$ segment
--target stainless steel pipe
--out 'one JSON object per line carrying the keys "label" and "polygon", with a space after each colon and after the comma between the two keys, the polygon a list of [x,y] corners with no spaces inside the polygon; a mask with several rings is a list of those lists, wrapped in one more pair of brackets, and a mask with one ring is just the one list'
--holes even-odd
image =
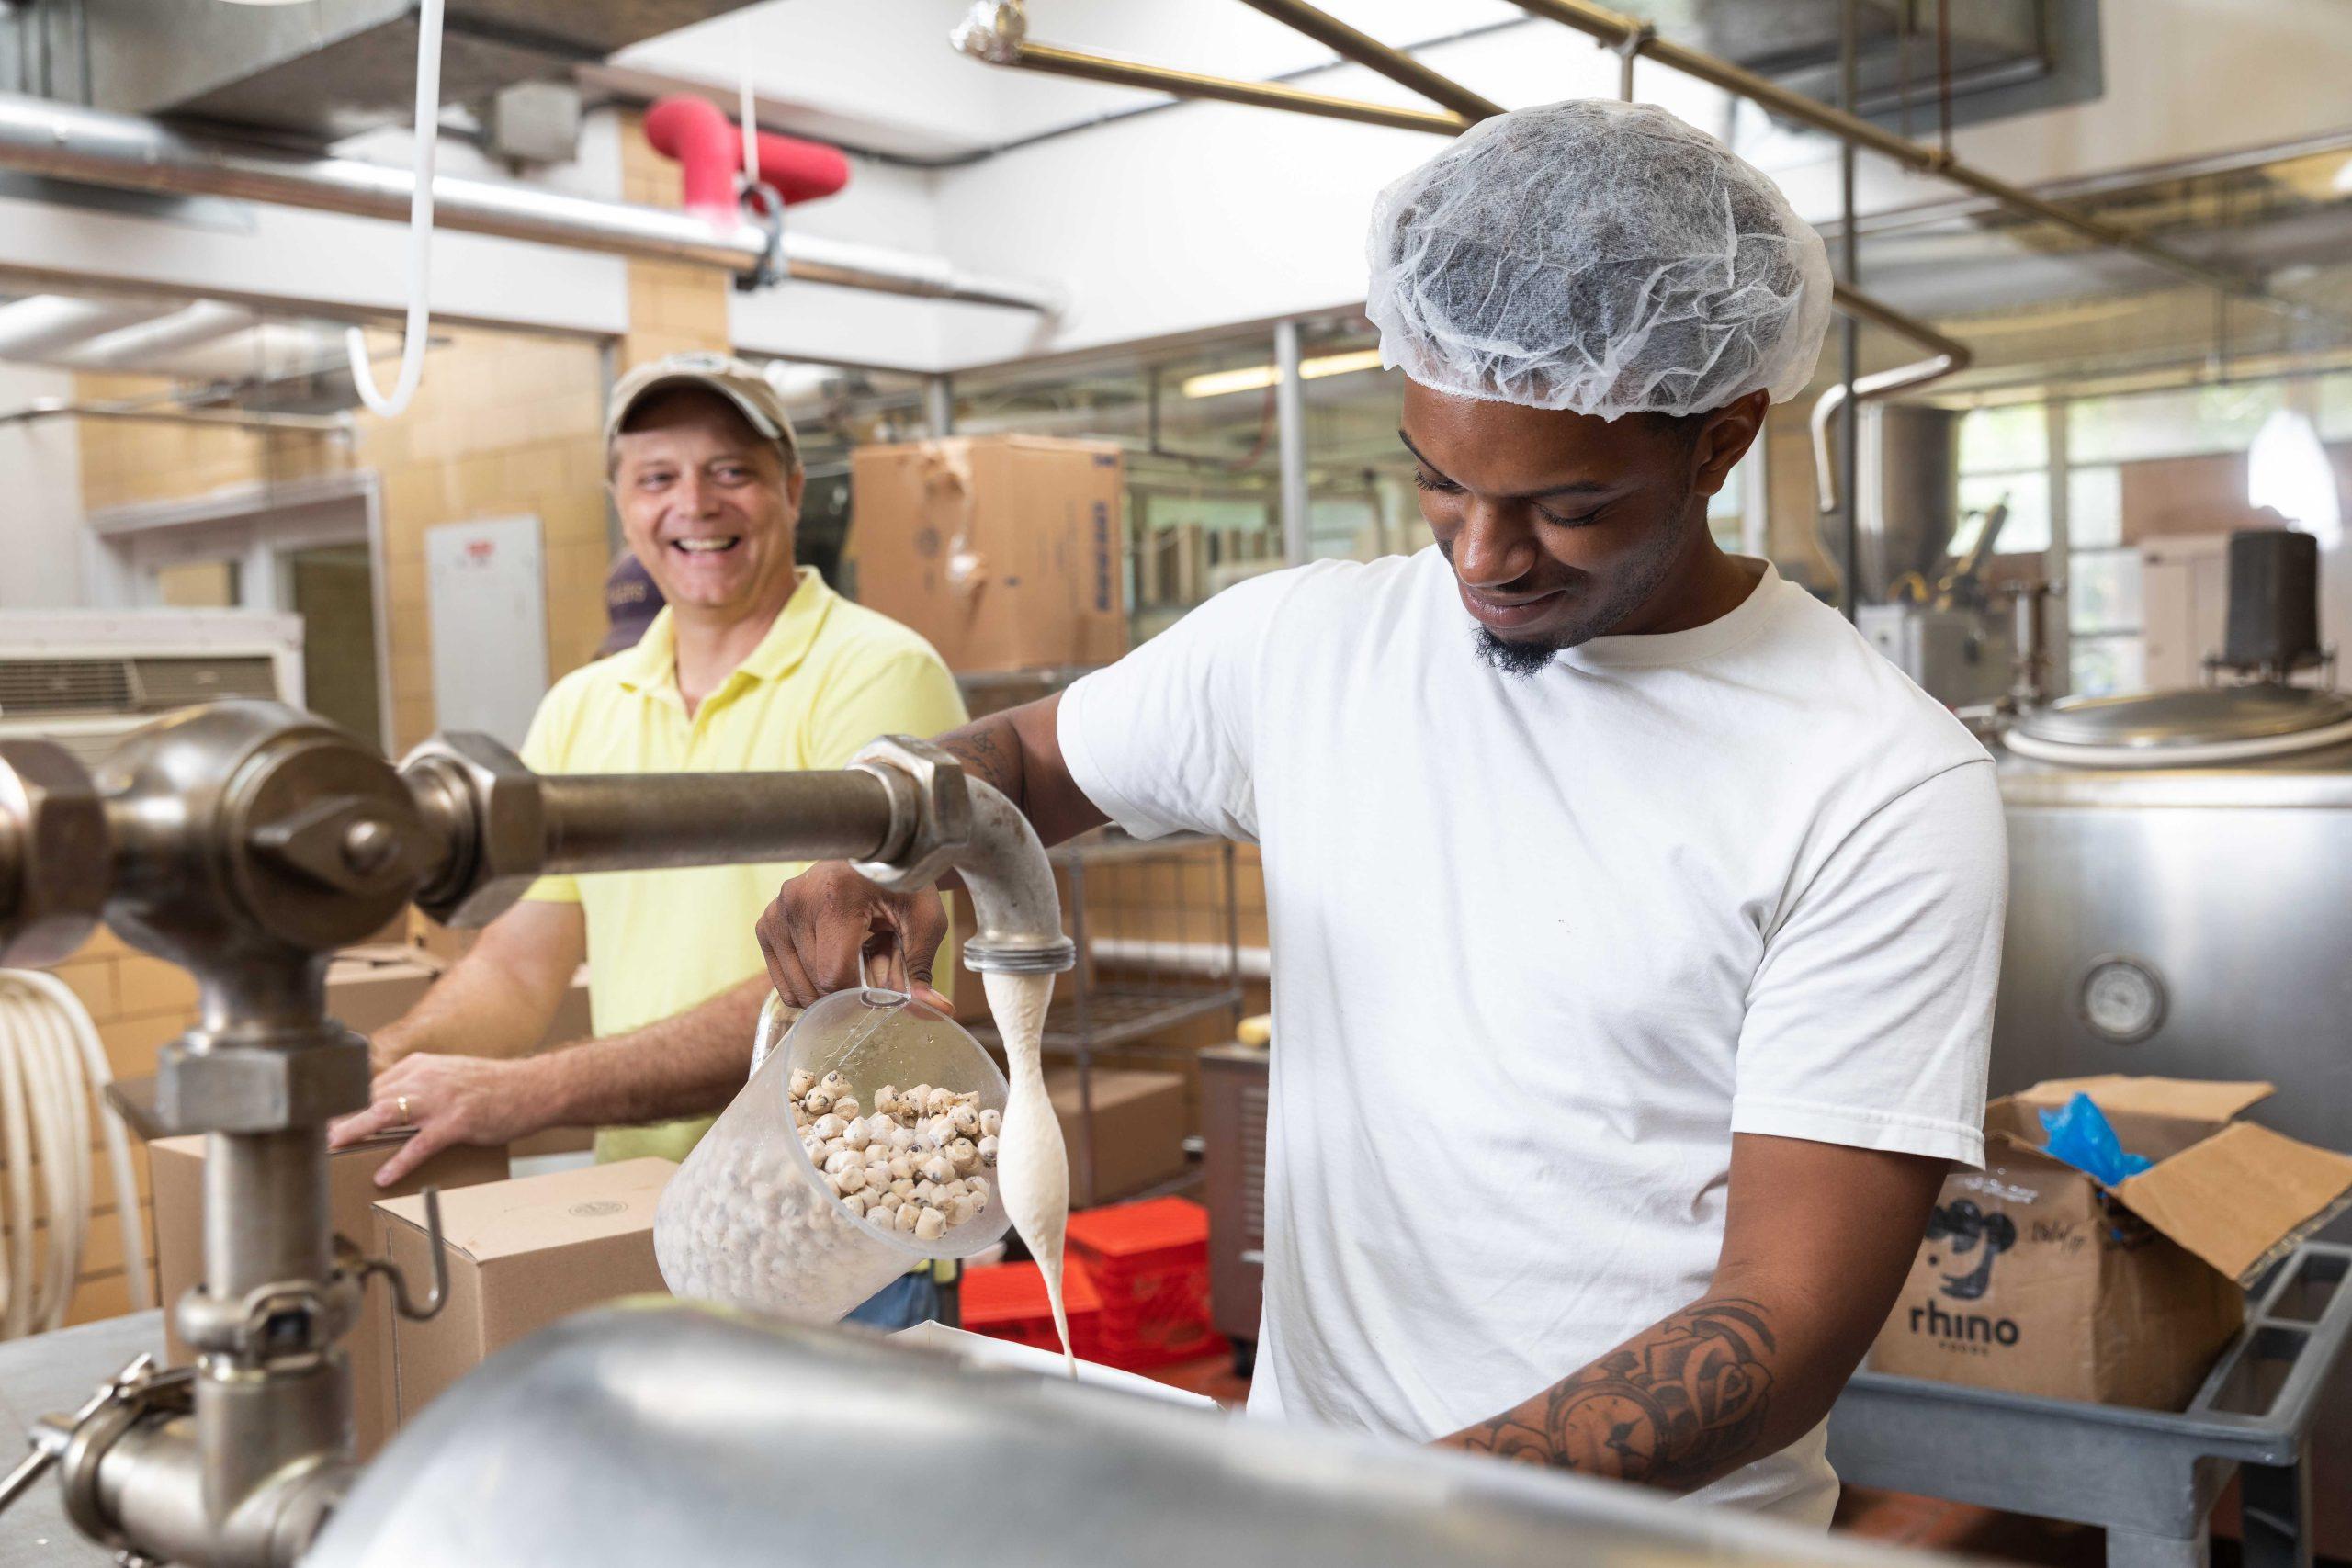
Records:
{"label": "stainless steel pipe", "polygon": [[1615,48],[1646,57],[1758,104],[1774,115],[1809,126],[1913,169],[1957,184],[2020,214],[2060,227],[2106,246],[2126,251],[2186,279],[2295,315],[2307,314],[2305,307],[2274,295],[2256,281],[2202,264],[2134,232],[2061,206],[1949,156],[1940,148],[1925,146],[1719,58],[1657,37],[1650,24],[1585,0],[1512,0],[1530,14],[1564,24]]}
{"label": "stainless steel pipe", "polygon": [[[409,172],[346,159],[309,156],[264,146],[195,137],[141,118],[0,93],[0,166],[56,178],[162,194],[216,196],[406,222],[414,182]],[[446,230],[751,274],[768,258],[771,242],[767,230],[748,222],[719,228],[684,212],[570,196],[532,187],[439,175],[434,182],[435,224]],[[789,276],[805,281],[1053,313],[1061,308],[1057,292],[1035,283],[967,274],[943,259],[786,232],[779,254]]]}
{"label": "stainless steel pipe", "polygon": [[809,773],[543,776],[538,779],[547,833],[544,871],[556,874],[790,861],[877,859],[888,850],[895,822],[890,794],[883,781],[868,772],[851,771]]}

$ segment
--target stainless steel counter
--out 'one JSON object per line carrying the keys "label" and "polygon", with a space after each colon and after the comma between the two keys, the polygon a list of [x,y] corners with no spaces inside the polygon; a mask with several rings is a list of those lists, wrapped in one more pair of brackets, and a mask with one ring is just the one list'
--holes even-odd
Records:
{"label": "stainless steel counter", "polygon": [[[24,1455],[20,1438],[38,1416],[77,1410],[101,1383],[141,1352],[163,1353],[162,1313],[158,1308],[0,1344],[0,1441],[19,1445],[0,1450],[0,1472],[11,1467]],[[0,1568],[107,1568],[113,1554],[81,1535],[66,1521],[54,1476],[43,1478],[32,1491],[0,1517]]]}

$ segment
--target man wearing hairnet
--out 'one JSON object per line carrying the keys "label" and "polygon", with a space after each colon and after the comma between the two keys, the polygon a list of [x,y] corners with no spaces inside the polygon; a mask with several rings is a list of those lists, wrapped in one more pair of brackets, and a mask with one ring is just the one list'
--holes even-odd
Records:
{"label": "man wearing hairnet", "polygon": [[[1109,819],[1143,837],[1185,829],[1261,843],[1271,917],[1273,1029],[1262,1333],[1251,1410],[1643,1483],[1822,1524],[1836,1499],[1822,1422],[1890,1308],[1949,1164],[1976,1165],[2005,887],[2003,829],[1990,761],[1958,724],[1835,615],[1759,561],[1721,553],[1704,525],[1705,503],[1757,438],[1769,403],[1805,386],[1825,330],[1830,282],[1820,243],[1758,172],[1658,108],[1569,102],[1490,119],[1383,194],[1372,222],[1369,313],[1408,381],[1401,418],[1435,543],[1409,558],[1318,563],[1246,581],[1065,694],[952,732],[948,747],[1022,806],[1048,843]],[[921,976],[943,930],[936,898],[886,895],[836,864],[787,882],[760,925],[772,977],[794,1002],[855,983],[860,947],[900,939]]]}

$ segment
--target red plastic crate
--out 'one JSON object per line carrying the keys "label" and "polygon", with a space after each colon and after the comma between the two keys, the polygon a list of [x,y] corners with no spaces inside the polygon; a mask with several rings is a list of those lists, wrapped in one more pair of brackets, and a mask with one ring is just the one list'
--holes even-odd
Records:
{"label": "red plastic crate", "polygon": [[1140,1371],[1216,1353],[1226,1343],[1210,1326],[1207,1211],[1184,1199],[1165,1198],[1087,1211],[1071,1216],[1067,1232],[1071,1255],[1087,1266],[1102,1301],[1099,1361],[1127,1370]]}
{"label": "red plastic crate", "polygon": [[[1034,1261],[968,1268],[962,1272],[959,1292],[960,1325],[967,1331],[1027,1345],[1058,1354],[1061,1349],[1042,1275]],[[1065,1261],[1064,1303],[1074,1356],[1101,1362],[1102,1297],[1086,1267],[1074,1258]]]}

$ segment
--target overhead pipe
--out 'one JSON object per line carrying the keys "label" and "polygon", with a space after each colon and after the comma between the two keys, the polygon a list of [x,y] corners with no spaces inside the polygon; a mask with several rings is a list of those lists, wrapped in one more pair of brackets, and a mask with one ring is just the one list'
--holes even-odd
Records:
{"label": "overhead pipe", "polygon": [[[1061,297],[1037,283],[967,274],[944,259],[785,232],[745,220],[717,227],[685,212],[574,197],[537,188],[440,175],[434,180],[436,221],[443,229],[654,261],[722,268],[738,276],[755,275],[774,258],[792,279],[1057,314]],[[178,196],[216,196],[404,222],[414,182],[409,172],[346,159],[310,156],[268,147],[191,136],[142,118],[0,93],[0,168],[101,186]]]}
{"label": "overhead pipe", "polygon": [[[1855,378],[1851,384],[1855,405],[1924,385],[1965,368],[1973,361],[1972,352],[1963,344],[1839,283],[1834,290],[1835,303],[1849,318],[1876,325],[1907,338],[1930,351],[1929,356],[1914,363]],[[1838,484],[1830,447],[1829,424],[1847,400],[1848,385],[1842,381],[1828,388],[1815,402],[1809,417],[1820,511],[1826,514],[1838,511]]]}
{"label": "overhead pipe", "polygon": [[43,361],[88,340],[169,314],[174,305],[112,299],[89,299],[42,295],[0,306],[0,360]]}
{"label": "overhead pipe", "polygon": [[275,432],[349,435],[355,428],[347,416],[241,412],[191,408],[179,405],[111,402],[79,402],[54,397],[37,399],[18,409],[0,412],[0,426],[58,417]]}
{"label": "overhead pipe", "polygon": [[106,333],[65,351],[60,357],[71,365],[89,368],[141,367],[161,357],[208,344],[249,331],[258,323],[253,312],[242,308],[206,299],[145,322]]}
{"label": "overhead pipe", "polygon": [[1451,135],[1465,130],[1472,120],[1460,113],[1423,111],[1321,94],[1277,84],[1225,78],[1063,49],[1027,40],[1025,16],[1012,0],[982,0],[949,37],[956,49],[986,62],[1084,80],[1166,91],[1189,98],[1204,98],[1282,109],[1366,124]]}
{"label": "overhead pipe", "polygon": [[1473,122],[1502,113],[1501,106],[1464,87],[1407,53],[1364,33],[1304,0],[1245,0],[1250,6],[1324,45],[1341,56],[1369,69]]}
{"label": "overhead pipe", "polygon": [[[654,151],[679,163],[684,178],[684,207],[712,221],[736,221],[741,210],[736,181],[744,165],[744,150],[741,131],[718,106],[700,96],[682,94],[666,96],[651,105],[643,117],[644,132]],[[777,192],[786,208],[837,194],[847,185],[851,172],[846,157],[837,149],[817,142],[763,130],[756,132],[759,180]]]}
{"label": "overhead pipe", "polygon": [[2019,214],[2057,226],[2106,246],[2125,251],[2190,281],[2297,316],[2309,315],[2308,308],[2277,296],[2251,279],[2202,264],[2128,230],[2061,206],[1957,160],[1940,147],[1925,146],[1719,58],[1659,38],[1649,24],[1584,0],[1513,0],[1523,11],[1573,28],[1633,58],[1643,55],[1734,95],[1753,100],[1776,116],[1802,123],[1896,162],[1904,167],[1959,185]]}

